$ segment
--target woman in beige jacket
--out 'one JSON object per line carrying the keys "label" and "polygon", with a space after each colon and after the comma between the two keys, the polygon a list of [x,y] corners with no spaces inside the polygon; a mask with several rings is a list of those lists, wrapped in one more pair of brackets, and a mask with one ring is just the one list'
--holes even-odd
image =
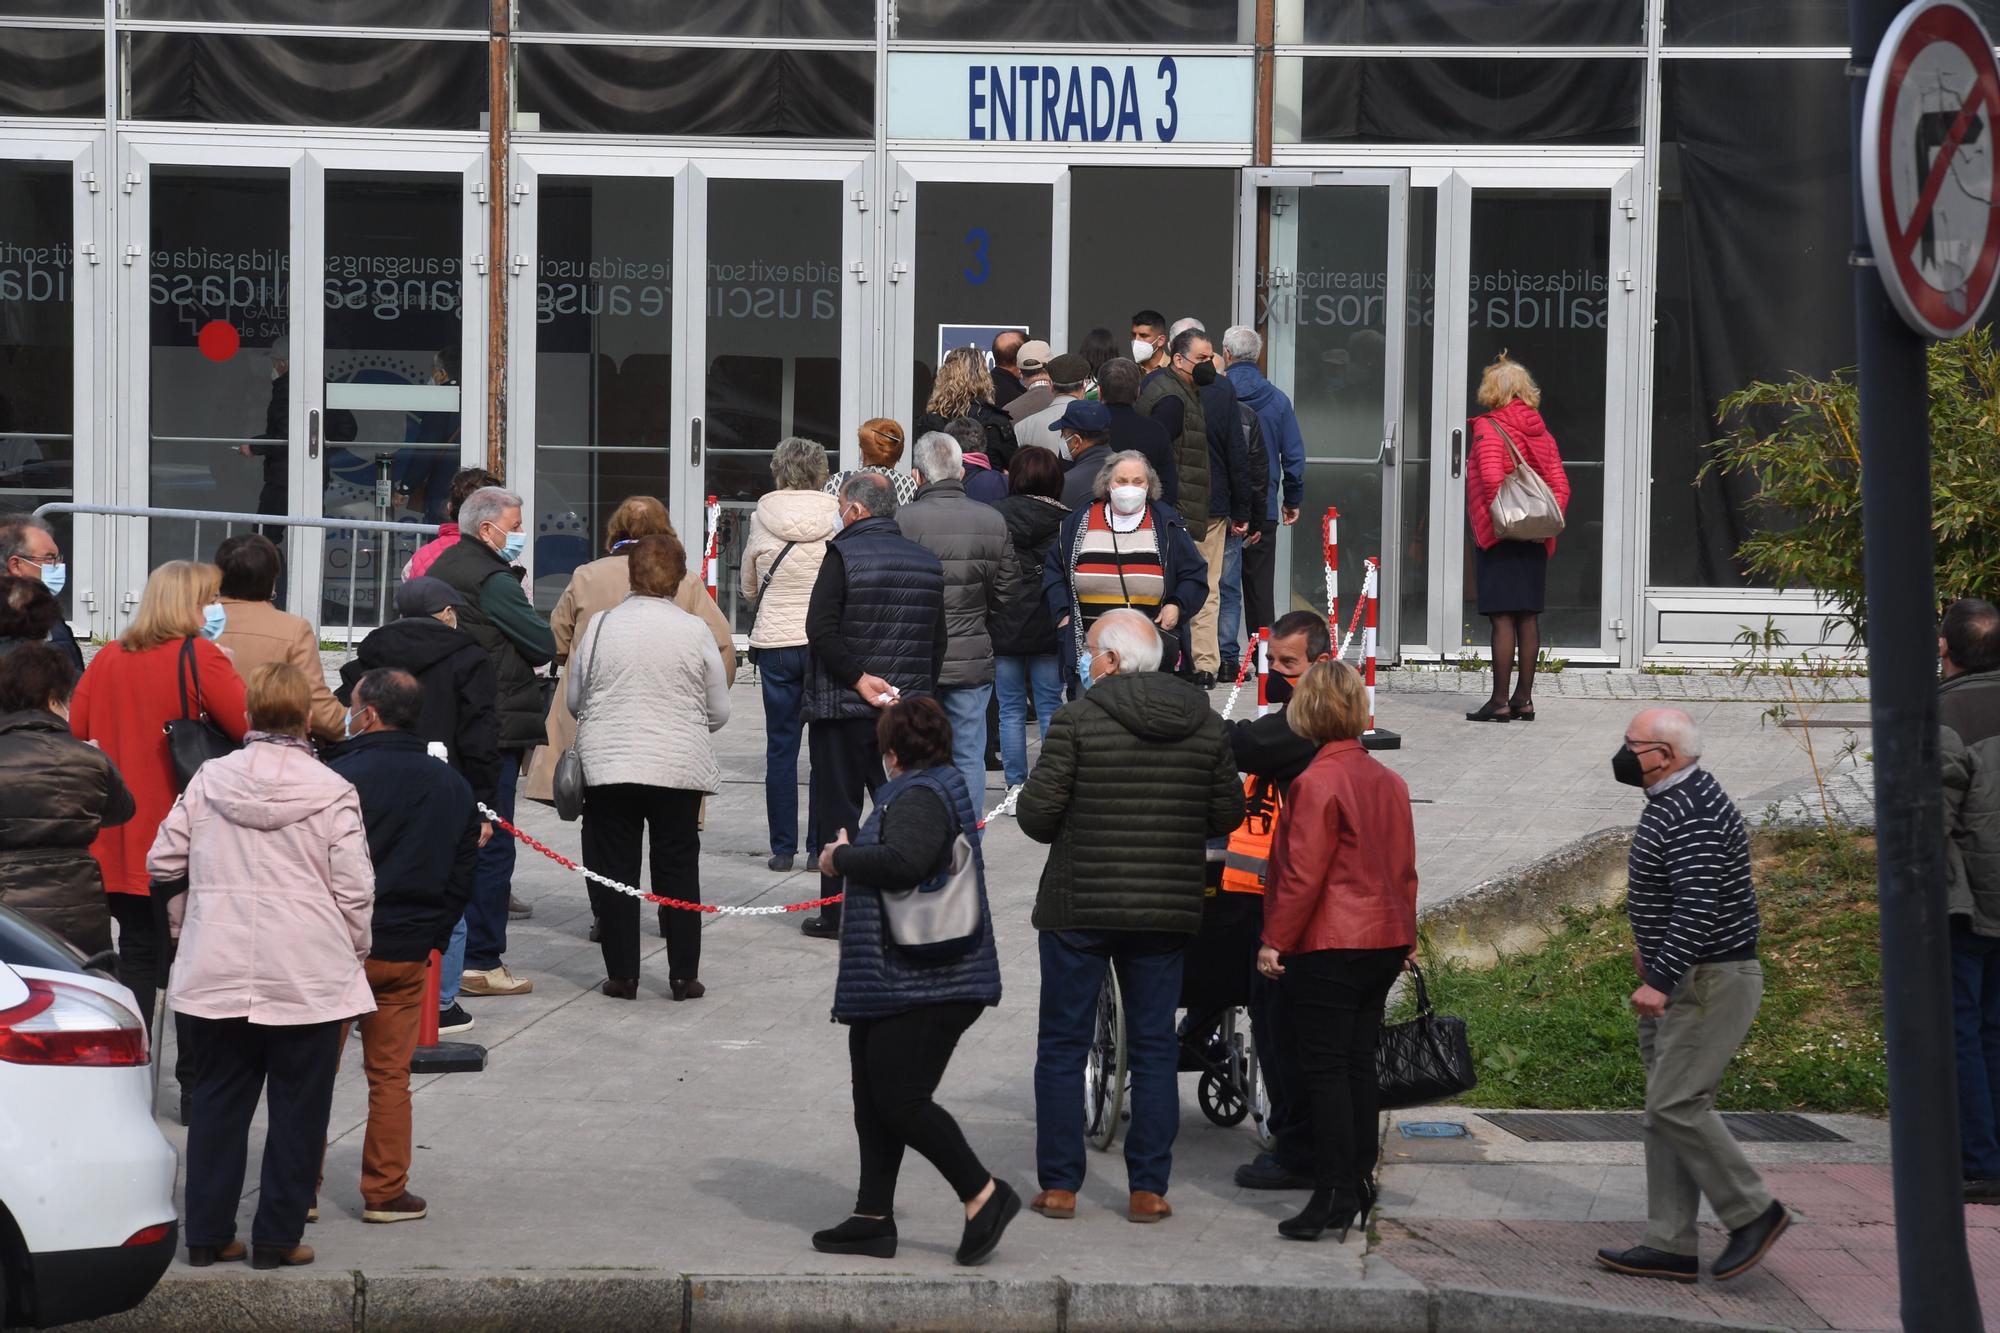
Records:
{"label": "woman in beige jacket", "polygon": [[[624,501],[612,514],[607,527],[608,555],[577,568],[549,617],[557,649],[556,664],[565,667],[575,649],[575,643],[593,616],[620,604],[632,590],[628,553],[632,544],[649,535],[676,536],[664,504],[653,496],[633,496]],[[553,803],[553,778],[557,760],[575,742],[576,724],[563,690],[556,691],[547,720],[548,744],[536,751],[522,796],[546,804]],[[700,618],[712,631],[728,682],[733,684],[736,662],[732,629],[699,576],[684,578],[671,601],[681,609]]]}

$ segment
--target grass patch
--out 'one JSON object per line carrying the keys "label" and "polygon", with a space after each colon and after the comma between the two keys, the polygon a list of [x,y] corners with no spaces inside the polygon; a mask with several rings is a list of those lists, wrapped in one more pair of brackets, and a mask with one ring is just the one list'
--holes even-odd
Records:
{"label": "grass patch", "polygon": [[[1718,1102],[1725,1109],[1880,1113],[1888,1107],[1873,838],[1852,833],[1817,830],[1754,835],[1753,860],[1762,924],[1759,954],[1766,975],[1762,1007],[1747,1040],[1725,1075]],[[1628,998],[1638,983],[1631,961],[1632,939],[1621,902],[1596,909],[1567,909],[1544,945],[1484,968],[1426,955],[1426,972],[1435,1006],[1465,1019],[1481,1083],[1466,1101],[1485,1107],[1535,1109],[1633,1109],[1643,1105],[1644,1080]],[[1406,1017],[1413,998],[1406,996],[1396,1017]]]}

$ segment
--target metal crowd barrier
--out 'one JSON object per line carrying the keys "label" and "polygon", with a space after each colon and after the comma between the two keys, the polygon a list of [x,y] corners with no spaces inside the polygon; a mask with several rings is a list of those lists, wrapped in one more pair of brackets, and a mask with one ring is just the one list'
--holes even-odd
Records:
{"label": "metal crowd barrier", "polygon": [[[224,524],[226,539],[238,524],[251,529],[262,527],[315,528],[334,532],[379,533],[376,612],[380,621],[386,624],[393,540],[398,536],[434,537],[440,531],[438,525],[419,522],[337,518],[314,518],[290,515],[136,506],[120,506],[54,502],[41,505],[32,512],[38,519],[53,514],[88,515],[193,522],[194,533],[190,558],[201,562],[210,558],[213,549],[203,545],[201,526],[204,522]],[[354,633],[359,561],[349,558],[347,576],[347,630],[351,642]],[[318,632],[322,627],[321,617],[316,614],[307,617]],[[315,611],[322,609],[315,598]]]}

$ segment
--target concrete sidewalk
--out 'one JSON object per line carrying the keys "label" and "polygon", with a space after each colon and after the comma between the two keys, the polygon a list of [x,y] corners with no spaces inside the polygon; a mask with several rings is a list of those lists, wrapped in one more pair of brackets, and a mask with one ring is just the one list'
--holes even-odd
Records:
{"label": "concrete sidewalk", "polygon": [[[1194,1077],[1184,1078],[1170,1222],[1140,1227],[1125,1222],[1123,1161],[1093,1153],[1078,1219],[1060,1223],[1023,1213],[988,1266],[969,1274],[950,1261],[961,1223],[956,1202],[921,1158],[906,1162],[898,1208],[903,1247],[894,1262],[835,1262],[810,1250],[809,1235],[850,1209],[855,1169],[845,1032],[828,1021],[835,946],[800,936],[796,917],[705,919],[702,1001],[670,1003],[660,942],[652,929],[638,1003],[605,999],[582,880],[523,847],[516,884],[535,916],[513,925],[508,964],[537,984],[530,996],[466,1000],[491,1061],[485,1073],[418,1080],[413,1189],[432,1203],[427,1221],[387,1227],[361,1224],[358,1182],[366,1088],[352,1049],[337,1086],[314,1268],[277,1274],[175,1265],[157,1295],[122,1327],[593,1327],[938,1327],[1385,1328],[1598,1326],[1605,1310],[1548,1304],[1560,1296],[1656,1310],[1658,1293],[1564,1282],[1505,1259],[1460,1260],[1393,1230],[1425,1222],[1400,1202],[1387,1205],[1382,1246],[1284,1243],[1274,1231],[1299,1198],[1237,1191],[1230,1172],[1256,1150],[1249,1129],[1211,1126],[1196,1107]],[[1611,782],[1607,763],[1634,705],[1626,700],[1549,698],[1536,725],[1466,724],[1469,696],[1385,696],[1384,722],[1405,733],[1405,749],[1387,757],[1412,783],[1425,902],[1439,902],[1596,828],[1631,824],[1641,798]],[[963,1040],[940,1093],[992,1170],[1027,1195],[1035,1190],[1033,1086],[1038,971],[1029,912],[1046,854],[1005,817],[988,829],[986,854],[1006,996]],[[741,683],[720,746],[726,789],[710,802],[700,888],[709,902],[784,903],[817,896],[817,875],[767,871],[760,702],[753,683]],[[1744,804],[1808,772],[1795,737],[1761,725],[1759,705],[1710,700],[1693,705],[1709,734],[1708,762]],[[579,855],[579,828],[530,805],[520,822],[565,855]],[[1417,1204],[1440,1188],[1407,1186],[1392,1144],[1390,1191]],[[1469,1220],[1501,1231],[1518,1225],[1497,1206]],[[1619,1315],[1620,1327],[1684,1327],[1685,1310],[1651,1326]],[[254,1157],[241,1218],[246,1232],[256,1190]],[[159,1103],[169,1121],[177,1098],[169,1075]],[[1497,1295],[1534,1277],[1528,1297]]]}

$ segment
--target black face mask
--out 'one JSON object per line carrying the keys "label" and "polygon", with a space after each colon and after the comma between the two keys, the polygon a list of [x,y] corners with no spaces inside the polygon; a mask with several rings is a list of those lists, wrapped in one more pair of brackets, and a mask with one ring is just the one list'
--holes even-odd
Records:
{"label": "black face mask", "polygon": [[1622,784],[1634,787],[1644,787],[1646,783],[1643,765],[1637,753],[1628,746],[1621,745],[1612,760],[1612,770],[1614,778]]}
{"label": "black face mask", "polygon": [[1287,703],[1293,698],[1295,689],[1293,681],[1273,671],[1266,678],[1265,698],[1268,703],[1274,706],[1281,706]]}
{"label": "black face mask", "polygon": [[1201,362],[1194,365],[1191,372],[1192,383],[1198,388],[1204,388],[1214,383],[1218,375],[1213,362]]}

